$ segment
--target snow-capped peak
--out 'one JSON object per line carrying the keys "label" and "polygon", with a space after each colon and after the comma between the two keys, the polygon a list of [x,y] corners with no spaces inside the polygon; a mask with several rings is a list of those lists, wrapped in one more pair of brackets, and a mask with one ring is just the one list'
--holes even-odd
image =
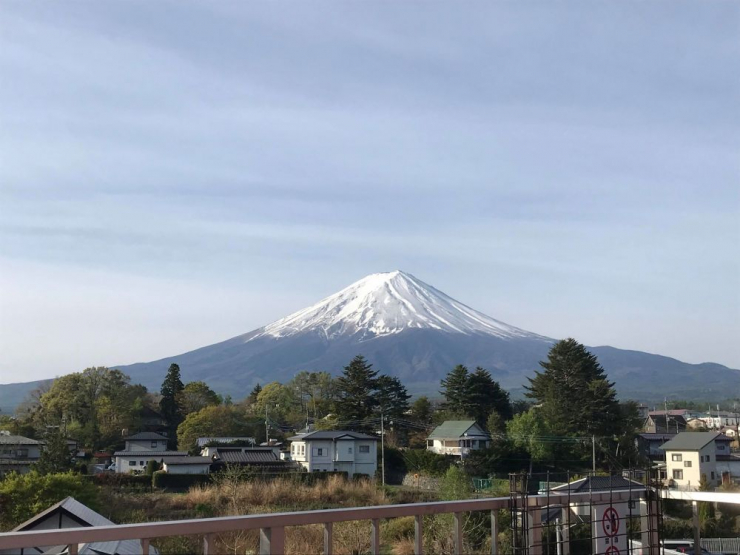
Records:
{"label": "snow-capped peak", "polygon": [[345,335],[361,334],[365,338],[396,334],[409,329],[433,329],[453,333],[480,333],[511,338],[545,338],[498,321],[456,301],[447,295],[407,273],[400,271],[371,274],[311,306],[270,324],[248,339],[269,336],[277,338],[290,336],[305,332],[319,332],[329,338]]}

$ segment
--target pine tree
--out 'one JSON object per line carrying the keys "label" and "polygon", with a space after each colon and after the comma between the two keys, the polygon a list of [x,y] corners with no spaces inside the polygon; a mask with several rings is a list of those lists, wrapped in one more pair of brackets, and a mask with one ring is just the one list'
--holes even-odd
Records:
{"label": "pine tree", "polygon": [[342,374],[336,380],[336,387],[335,412],[340,422],[351,423],[351,427],[358,429],[370,429],[374,428],[367,421],[372,415],[378,404],[374,394],[377,387],[377,371],[372,370],[372,365],[367,362],[362,355],[358,355],[344,369]]}
{"label": "pine tree", "polygon": [[385,375],[380,375],[376,381],[376,386],[377,390],[376,397],[379,411],[386,415],[386,420],[396,418],[401,418],[409,408],[409,402],[410,396],[401,381],[396,377],[392,377]]}
{"label": "pine tree", "polygon": [[584,346],[572,338],[557,342],[548,353],[548,360],[540,363],[544,371],[536,373],[535,378],[529,378],[530,384],[526,389],[526,396],[534,400],[540,405],[538,410],[553,434],[566,436],[581,435],[613,436],[620,428],[620,412],[613,383],[608,381],[605,371],[594,355],[587,351]]}
{"label": "pine tree", "polygon": [[440,392],[445,398],[444,409],[451,413],[463,416],[470,416],[472,412],[472,393],[470,387],[470,375],[467,368],[462,365],[457,365],[453,370],[448,373],[445,379],[441,380],[442,390]]}
{"label": "pine tree", "polygon": [[496,412],[504,421],[509,420],[513,417],[513,412],[508,392],[501,388],[500,384],[493,379],[488,371],[478,366],[475,371],[469,376],[469,381],[468,385],[470,398],[470,410],[469,415],[475,419],[479,424],[485,424],[489,416],[492,412]]}
{"label": "pine tree", "polygon": [[262,390],[262,386],[258,383],[253,389],[250,393],[247,398],[249,405],[251,405],[255,404],[259,395]]}
{"label": "pine tree", "polygon": [[178,365],[173,363],[170,366],[161,388],[160,411],[172,433],[170,437],[174,437],[174,433],[184,417],[179,402],[180,396],[184,388],[180,375],[180,369]]}

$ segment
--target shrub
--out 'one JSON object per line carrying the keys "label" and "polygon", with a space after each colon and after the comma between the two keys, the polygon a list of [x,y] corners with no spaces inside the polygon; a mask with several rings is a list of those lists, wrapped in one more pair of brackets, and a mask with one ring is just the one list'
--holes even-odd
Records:
{"label": "shrub", "polygon": [[156,471],[152,476],[152,484],[154,488],[165,489],[179,489],[186,490],[193,486],[208,483],[212,480],[209,474],[170,474],[163,471]]}
{"label": "shrub", "polygon": [[106,487],[113,487],[118,489],[151,490],[152,484],[152,480],[151,476],[119,473],[102,473],[94,475],[87,475],[95,484]]}
{"label": "shrub", "polygon": [[443,476],[452,463],[451,459],[443,455],[439,455],[427,450],[408,450],[403,452],[403,458],[408,472],[417,473],[423,473],[435,476]]}
{"label": "shrub", "polygon": [[98,491],[94,484],[81,475],[72,472],[42,475],[34,470],[26,474],[9,473],[0,483],[0,505],[3,509],[0,513],[0,525],[8,530],[69,496],[73,497],[78,501],[94,509],[97,508]]}

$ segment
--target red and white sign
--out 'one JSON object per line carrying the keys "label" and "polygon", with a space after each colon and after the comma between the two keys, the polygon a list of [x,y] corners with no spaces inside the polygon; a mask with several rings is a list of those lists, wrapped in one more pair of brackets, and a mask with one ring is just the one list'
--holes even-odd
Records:
{"label": "red and white sign", "polygon": [[627,518],[627,505],[622,503],[611,505],[602,505],[593,507],[592,533],[594,540],[594,555],[621,555],[628,552],[628,547],[626,531],[626,522],[622,523],[623,519]]}

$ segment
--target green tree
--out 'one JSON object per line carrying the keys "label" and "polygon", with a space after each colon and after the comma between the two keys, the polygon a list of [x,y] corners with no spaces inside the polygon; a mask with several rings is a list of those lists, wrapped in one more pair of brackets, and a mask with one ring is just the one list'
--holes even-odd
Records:
{"label": "green tree", "polygon": [[265,434],[264,429],[264,421],[258,417],[248,415],[243,407],[238,405],[212,405],[187,416],[177,429],[178,449],[185,451],[197,452],[195,440],[199,437],[253,437],[257,442],[264,441]]}
{"label": "green tree", "polygon": [[[554,344],[548,355],[548,360],[540,363],[544,371],[536,373],[535,378],[529,378],[530,385],[526,387],[526,396],[538,402],[540,417],[546,421],[553,435],[571,437],[585,436],[614,437],[620,430],[620,411],[613,383],[608,381],[606,374],[595,356],[588,352],[585,347],[573,339],[565,339]],[[574,442],[571,447],[562,446],[562,454],[585,457],[590,456],[590,450]]]}
{"label": "green tree", "polygon": [[446,412],[463,416],[469,416],[473,411],[473,404],[469,370],[464,365],[457,365],[441,382],[442,390],[439,392],[444,396],[445,400],[443,407]]}
{"label": "green tree", "polygon": [[548,439],[551,433],[547,422],[543,419],[539,409],[533,408],[528,411],[517,415],[506,424],[507,435],[514,448],[518,448],[527,452],[530,456],[533,462],[542,462],[550,460],[554,458],[553,445]]}
{"label": "green tree", "polygon": [[433,410],[432,405],[427,396],[419,396],[411,406],[411,417],[416,422],[427,425],[431,423]]}
{"label": "green tree", "polygon": [[246,401],[249,405],[256,403],[258,396],[262,389],[261,385],[258,382],[247,397]]}
{"label": "green tree", "polygon": [[470,402],[470,411],[468,414],[481,424],[485,424],[489,415],[494,411],[504,420],[510,420],[513,415],[509,394],[494,380],[489,372],[481,367],[477,367],[475,371],[469,376],[469,381],[468,386]]}
{"label": "green tree", "polygon": [[183,420],[183,412],[179,402],[179,399],[184,387],[180,374],[180,367],[175,363],[171,364],[161,387],[160,411],[171,430],[176,430],[179,425]]}
{"label": "green tree", "polygon": [[57,428],[49,432],[46,437],[46,441],[40,457],[38,461],[35,465],[35,468],[39,474],[53,474],[66,472],[70,470],[73,466],[71,454],[67,444],[66,439],[61,429]]}
{"label": "green tree", "polygon": [[342,374],[335,381],[336,387],[335,412],[339,420],[345,422],[351,422],[355,429],[369,429],[373,427],[368,421],[378,404],[377,400],[374,395],[377,385],[377,371],[372,370],[372,365],[367,362],[362,355],[358,355],[344,369]]}
{"label": "green tree", "polygon": [[183,388],[179,395],[178,403],[182,411],[184,417],[191,413],[196,412],[208,406],[221,404],[221,399],[204,381],[194,381],[186,384]]}
{"label": "green tree", "polygon": [[506,429],[506,422],[496,410],[492,410],[488,417],[486,420],[486,428],[492,436],[505,433]]}
{"label": "green tree", "polygon": [[409,402],[410,396],[401,381],[396,377],[392,377],[385,375],[379,375],[376,381],[376,392],[377,410],[386,416],[386,421],[394,419],[403,418],[409,407]]}
{"label": "green tree", "polygon": [[0,483],[0,505],[3,509],[0,513],[0,524],[4,530],[10,529],[69,496],[94,509],[98,509],[97,487],[80,475],[71,473],[72,472],[42,475],[34,469],[26,474],[9,473]]}

